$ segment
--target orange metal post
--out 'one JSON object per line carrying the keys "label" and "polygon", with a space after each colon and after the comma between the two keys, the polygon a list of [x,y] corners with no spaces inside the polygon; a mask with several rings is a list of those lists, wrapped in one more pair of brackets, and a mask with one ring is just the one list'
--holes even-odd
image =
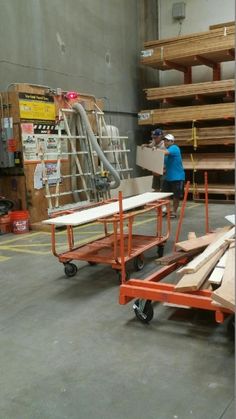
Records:
{"label": "orange metal post", "polygon": [[204,172],[205,189],[205,221],[205,229],[207,235],[209,232],[209,220],[208,203],[208,176],[207,172]]}
{"label": "orange metal post", "polygon": [[190,181],[187,181],[187,183],[185,189],[184,197],[181,208],[180,213],[180,215],[177,227],[175,239],[174,246],[174,252],[176,248],[176,244],[178,241],[182,225],[183,218],[184,216],[185,208],[187,200],[188,193],[190,184]]}
{"label": "orange metal post", "polygon": [[120,249],[121,267],[121,277],[122,283],[125,283],[126,278],[125,265],[124,246],[124,242],[123,215],[122,193],[120,190],[119,193],[119,210],[120,228]]}

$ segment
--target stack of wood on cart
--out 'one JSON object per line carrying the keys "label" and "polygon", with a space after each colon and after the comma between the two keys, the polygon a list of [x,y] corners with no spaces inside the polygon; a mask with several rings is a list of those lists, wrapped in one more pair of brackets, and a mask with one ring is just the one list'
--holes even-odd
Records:
{"label": "stack of wood on cart", "polygon": [[[234,125],[235,111],[234,99],[235,93],[234,69],[233,64],[235,57],[235,26],[234,22],[229,22],[210,27],[208,31],[184,35],[172,38],[144,42],[144,49],[141,53],[141,64],[161,71],[174,70],[183,73],[184,83],[179,85],[155,87],[144,89],[146,98],[150,105],[139,113],[139,125],[145,126],[160,127],[166,132],[172,133],[176,139],[176,143],[181,146],[184,159],[184,166],[187,172],[187,179],[198,185],[198,189],[192,188],[194,198],[199,199],[203,191],[204,175],[204,170],[209,171],[209,180],[210,186],[209,191],[213,198],[222,197],[227,199],[234,198],[233,176],[234,144],[235,129]],[[193,82],[192,68],[199,65],[212,68],[212,81]],[[227,80],[222,80],[224,62],[232,61],[232,77]],[[216,167],[219,171],[223,171],[227,181],[222,182],[220,174],[216,172]],[[194,164],[202,159],[202,153],[206,153],[203,166]],[[219,149],[220,155],[215,155],[216,145]],[[192,153],[193,158],[189,159]]]}
{"label": "stack of wood on cart", "polygon": [[235,312],[235,227],[231,228],[224,228],[218,229],[214,232],[200,237],[191,238],[185,241],[176,244],[177,251],[171,255],[159,259],[159,263],[164,264],[169,264],[182,259],[191,260],[177,271],[178,278],[181,277],[175,286],[175,290],[179,292],[191,292],[203,289],[207,289],[212,290],[211,297],[214,304],[219,304]]}

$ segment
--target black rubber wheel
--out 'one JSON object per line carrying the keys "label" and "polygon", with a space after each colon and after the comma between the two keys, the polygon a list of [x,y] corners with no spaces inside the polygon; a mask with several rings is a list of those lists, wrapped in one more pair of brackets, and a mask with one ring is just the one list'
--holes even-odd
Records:
{"label": "black rubber wheel", "polygon": [[157,248],[157,253],[159,258],[163,257],[164,253],[164,245],[159,245]]}
{"label": "black rubber wheel", "polygon": [[136,300],[134,304],[133,303],[133,308],[136,316],[141,322],[145,323],[149,323],[153,318],[154,313],[153,308],[151,301],[152,300],[138,300],[140,299]]}
{"label": "black rubber wheel", "polygon": [[75,264],[68,262],[66,264],[65,262],[64,269],[65,274],[67,277],[71,277],[75,276],[78,270],[77,266]]}
{"label": "black rubber wheel", "polygon": [[98,264],[96,262],[88,261],[88,263],[90,266],[94,266]]}
{"label": "black rubber wheel", "polygon": [[227,326],[227,332],[231,340],[234,340],[235,338],[235,316],[233,315],[229,320]]}
{"label": "black rubber wheel", "polygon": [[137,271],[141,271],[144,267],[144,260],[142,256],[139,256],[135,257],[133,262],[134,266],[134,269]]}

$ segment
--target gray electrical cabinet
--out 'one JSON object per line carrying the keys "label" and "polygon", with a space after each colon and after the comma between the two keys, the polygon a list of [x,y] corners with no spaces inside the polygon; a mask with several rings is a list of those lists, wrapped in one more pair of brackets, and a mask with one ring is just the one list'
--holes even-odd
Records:
{"label": "gray electrical cabinet", "polygon": [[2,118],[1,122],[0,135],[0,168],[6,168],[13,167],[15,166],[14,151],[12,151],[12,142],[14,141],[13,136],[13,119],[11,118]]}
{"label": "gray electrical cabinet", "polygon": [[185,19],[186,15],[185,14],[185,3],[183,2],[177,2],[179,3],[174,3],[172,7],[172,15],[173,19]]}

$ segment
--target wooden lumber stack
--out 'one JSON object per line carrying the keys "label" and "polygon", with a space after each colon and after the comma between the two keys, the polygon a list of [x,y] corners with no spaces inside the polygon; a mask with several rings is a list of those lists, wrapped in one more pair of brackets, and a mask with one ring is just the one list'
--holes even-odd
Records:
{"label": "wooden lumber stack", "polygon": [[234,96],[235,82],[233,78],[228,80],[224,80],[205,82],[200,83],[186,84],[174,86],[169,86],[146,89],[145,90],[147,100],[158,100],[158,101],[167,99],[194,98],[201,96],[201,100],[205,98],[218,97],[228,97],[230,100],[230,94],[233,102]]}
{"label": "wooden lumber stack", "polygon": [[[235,125],[227,125],[225,126],[199,127],[196,128],[196,133],[197,145],[200,146],[204,145],[205,146],[210,145],[208,146],[215,145],[225,145],[234,144],[235,138]],[[171,129],[171,133],[174,135],[175,139],[177,145],[181,146],[186,146],[193,145],[193,132],[191,128],[182,128],[180,129]],[[166,134],[169,131],[165,130]]]}
{"label": "wooden lumber stack", "polygon": [[215,170],[217,167],[217,170],[234,170],[235,164],[234,153],[195,153],[192,157],[188,154],[183,154],[183,165],[186,170]]}
{"label": "wooden lumber stack", "polygon": [[193,66],[202,65],[206,59],[213,63],[217,63],[229,61],[233,61],[235,54],[235,26],[227,27],[227,31],[223,28],[219,29],[219,34],[211,31],[173,39],[161,41],[154,41],[151,45],[149,42],[149,47],[145,46],[146,49],[141,53],[141,64],[154,68],[162,70],[166,70],[177,67],[176,65],[188,67]]}
{"label": "wooden lumber stack", "polygon": [[[217,28],[209,27],[209,31],[200,32],[183,35],[162,40],[156,40],[144,42],[144,49],[148,49],[162,46],[167,45],[175,44],[178,43],[178,44],[188,42],[213,39],[230,34],[230,35],[235,33],[235,22],[230,22],[224,25],[223,23],[220,27]],[[214,25],[215,27],[218,25]]]}
{"label": "wooden lumber stack", "polygon": [[196,106],[189,106],[177,107],[165,109],[160,109],[144,110],[139,113],[139,125],[161,125],[178,123],[182,122],[203,121],[207,121],[211,120],[214,121],[218,120],[234,118],[235,114],[235,107],[234,103],[219,103],[215,104]]}
{"label": "wooden lumber stack", "polygon": [[[208,191],[226,198],[234,195],[234,186],[232,182],[232,172],[234,168],[234,149],[235,129],[234,125],[235,113],[234,96],[235,98],[235,79],[221,80],[221,63],[234,60],[235,54],[235,22],[228,22],[210,27],[208,31],[196,33],[160,40],[149,41],[144,43],[144,49],[141,53],[141,64],[160,70],[174,69],[184,74],[184,84],[175,86],[153,87],[145,90],[147,101],[159,101],[157,108],[141,110],[139,114],[139,125],[161,127],[165,134],[170,133],[174,135],[178,145],[186,147],[189,153],[189,147],[193,147],[196,163],[192,161],[191,154],[183,156],[187,180],[193,179],[192,171],[200,171],[211,170],[211,182]],[[192,66],[203,65],[213,69],[213,81],[207,81],[199,83],[192,83]],[[219,179],[216,170],[231,170],[222,185],[218,185]],[[203,191],[202,178],[202,174],[197,174],[198,190]],[[196,148],[204,146],[204,153],[195,154]],[[217,148],[211,149],[213,145],[219,146],[218,155],[214,153]],[[229,146],[226,154],[224,149],[225,145]],[[229,184],[225,186],[228,180]],[[209,146],[206,150],[205,146]]]}
{"label": "wooden lumber stack", "polygon": [[[216,233],[212,242],[207,246],[203,252],[199,254],[186,265],[177,271],[177,273],[183,275],[176,285],[175,290],[179,292],[192,292],[201,289],[204,283],[218,286],[217,290],[212,293],[212,300],[235,312],[235,244],[234,239],[235,233],[235,227],[226,232]],[[191,249],[197,246],[197,241],[199,241],[199,246],[201,246],[203,241],[207,243],[207,236],[196,239],[192,239],[178,244],[178,247],[186,249]],[[232,244],[230,241],[233,239]]]}

